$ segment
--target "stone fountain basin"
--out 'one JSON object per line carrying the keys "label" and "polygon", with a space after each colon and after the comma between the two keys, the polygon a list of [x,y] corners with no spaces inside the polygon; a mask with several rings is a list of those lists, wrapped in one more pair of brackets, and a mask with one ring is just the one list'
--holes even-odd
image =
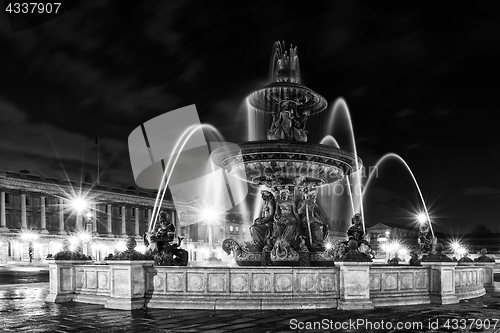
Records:
{"label": "stone fountain basin", "polygon": [[212,151],[211,158],[214,163],[242,180],[256,184],[268,186],[283,185],[301,186],[310,185],[318,186],[340,182],[346,176],[362,168],[362,160],[357,156],[357,162],[354,154],[335,147],[313,143],[281,140],[254,141],[225,146]]}
{"label": "stone fountain basin", "polygon": [[454,262],[428,262],[421,266],[374,266],[369,262],[339,262],[333,267],[181,267],[153,266],[153,261],[124,261],[110,262],[106,265],[60,262],[50,263],[50,291],[46,302],[63,302],[74,301],[103,305],[107,308],[132,310],[142,308],[237,310],[250,309],[313,309],[326,308],[353,309],[416,304],[453,304],[465,299],[481,296],[487,291],[495,291],[493,279],[494,263],[481,263],[470,266],[459,266]]}

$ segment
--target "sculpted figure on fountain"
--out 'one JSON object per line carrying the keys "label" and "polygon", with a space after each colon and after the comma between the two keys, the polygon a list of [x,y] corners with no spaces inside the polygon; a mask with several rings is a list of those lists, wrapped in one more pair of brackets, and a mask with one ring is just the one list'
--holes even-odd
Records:
{"label": "sculpted figure on fountain", "polygon": [[178,237],[178,241],[177,244],[172,244],[175,236],[175,231],[176,229],[171,220],[169,215],[165,211],[161,211],[159,215],[160,219],[158,226],[151,232],[146,232],[144,236],[144,242],[149,252],[153,257],[155,261],[155,265],[166,266],[186,266],[188,262],[188,252],[185,250],[180,248],[181,244],[183,238]]}
{"label": "sculpted figure on fountain", "polygon": [[328,235],[328,227],[316,201],[316,192],[313,190],[304,194],[304,199],[299,202],[297,211],[300,216],[301,227],[300,230],[300,234],[304,236],[308,245],[309,250],[315,252],[320,252],[326,250],[325,241]]}
{"label": "sculpted figure on fountain", "polygon": [[364,233],[362,223],[362,219],[361,214],[357,213],[351,219],[352,224],[350,228],[348,229],[347,233],[349,240],[353,239],[357,241],[358,245],[358,247],[363,240],[364,242],[364,237],[363,239]]}
{"label": "sculpted figure on fountain", "polygon": [[270,191],[264,190],[260,192],[262,193],[262,200],[264,201],[260,217],[256,218],[253,223],[250,227],[250,233],[253,241],[256,246],[260,250],[265,246],[267,238],[273,235],[273,224],[274,220],[275,212],[276,201],[274,195]]}
{"label": "sculpted figure on fountain", "polygon": [[427,220],[426,220],[422,222],[421,221],[419,230],[418,243],[420,247],[420,250],[422,254],[428,254],[432,253],[433,249],[433,243],[436,243],[433,239],[430,227],[429,221]]}
{"label": "sculpted figure on fountain", "polygon": [[274,236],[276,239],[280,239],[286,240],[288,244],[293,244],[297,235],[299,223],[299,217],[297,212],[295,203],[293,200],[289,199],[290,195],[290,191],[287,187],[286,189],[282,190],[280,194],[281,199],[278,203],[276,207],[276,213],[274,217]]}
{"label": "sculpted figure on fountain", "polygon": [[294,134],[294,140],[296,141],[307,142],[307,130],[305,129],[306,123],[310,113],[307,109],[306,111],[303,111],[302,115],[298,116],[294,118],[294,126],[293,130]]}
{"label": "sculpted figure on fountain", "polygon": [[298,114],[296,104],[292,101],[284,101],[280,103],[279,112],[272,112],[273,121],[272,122],[271,127],[268,131],[268,140],[292,140],[306,142],[307,138],[305,127],[309,114],[309,111],[305,111],[300,115]]}

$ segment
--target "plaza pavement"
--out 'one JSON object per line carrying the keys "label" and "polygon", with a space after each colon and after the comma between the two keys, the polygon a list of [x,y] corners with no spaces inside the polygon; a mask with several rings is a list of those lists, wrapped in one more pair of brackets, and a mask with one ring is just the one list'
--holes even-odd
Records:
{"label": "plaza pavement", "polygon": [[[452,305],[431,305],[403,306],[359,311],[325,310],[284,310],[262,311],[231,311],[144,309],[126,311],[106,309],[102,306],[71,302],[58,304],[45,303],[44,299],[48,293],[48,283],[42,283],[0,285],[0,332],[162,332],[344,332],[500,332],[500,292],[489,293],[484,296]],[[387,329],[388,320],[394,327],[398,323],[422,323],[420,327],[399,330],[395,327]],[[490,329],[478,329],[474,326],[469,326],[473,319],[490,320]],[[298,329],[314,323],[328,325],[316,330]],[[462,331],[459,325],[463,325],[462,319],[469,320]],[[363,321],[359,327],[351,326],[359,320]],[[445,326],[447,320],[450,325],[448,330]],[[336,330],[342,323],[345,327]],[[387,328],[377,330],[377,326]],[[499,322],[493,327],[496,318]],[[455,323],[457,328],[453,329]]]}

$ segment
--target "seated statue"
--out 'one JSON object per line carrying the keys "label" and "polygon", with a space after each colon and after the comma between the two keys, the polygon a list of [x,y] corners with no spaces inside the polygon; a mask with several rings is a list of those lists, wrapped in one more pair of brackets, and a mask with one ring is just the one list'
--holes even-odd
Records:
{"label": "seated statue", "polygon": [[273,194],[270,191],[264,190],[261,192],[262,196],[262,200],[264,201],[262,209],[261,216],[255,219],[249,230],[254,244],[257,246],[259,251],[263,248],[266,243],[266,238],[270,237],[273,233],[273,224],[275,212],[275,199]]}
{"label": "seated statue", "polygon": [[480,256],[473,260],[476,262],[495,262],[495,259],[492,258],[487,256],[487,249],[483,248],[480,252]]}
{"label": "seated statue", "polygon": [[297,212],[295,203],[293,200],[289,200],[290,192],[287,188],[280,193],[281,198],[280,202],[276,206],[276,212],[274,218],[274,222],[273,226],[274,232],[274,236],[277,240],[281,238],[287,241],[288,244],[292,244],[295,240],[297,233],[299,217]]}
{"label": "seated statue", "polygon": [[420,251],[424,254],[429,254],[432,252],[433,244],[433,240],[432,233],[431,233],[429,221],[425,221],[420,223],[418,239],[418,243],[420,247]]}
{"label": "seated statue", "polygon": [[420,266],[420,261],[417,254],[414,252],[410,252],[410,256],[409,265],[412,266]]}
{"label": "seated statue", "polygon": [[461,263],[468,262],[474,262],[474,260],[468,257],[469,254],[468,253],[464,253],[462,257],[463,258],[461,258],[457,261]]}
{"label": "seated statue", "polygon": [[361,215],[357,212],[352,218],[351,220],[352,224],[350,228],[348,229],[347,233],[349,240],[353,239],[357,241],[359,246],[359,244],[363,241],[364,241],[364,234]]}
{"label": "seated statue", "polygon": [[316,195],[314,191],[312,191],[305,195],[304,199],[299,202],[297,211],[300,216],[301,228],[301,235],[303,235],[307,241],[310,251],[317,252],[321,252],[325,250],[325,240],[328,235],[328,225],[323,221],[325,221],[316,202]]}
{"label": "seated statue", "polygon": [[181,266],[186,266],[188,262],[188,254],[186,250],[180,248],[182,238],[178,238],[178,244],[170,244],[174,240],[176,228],[171,221],[170,216],[165,211],[161,211],[159,215],[160,220],[158,226],[151,232],[147,232],[144,236],[144,242],[148,251],[153,254],[156,265],[168,266],[172,265]]}
{"label": "seated statue", "polygon": [[364,239],[364,232],[362,222],[362,218],[360,213],[355,213],[351,220],[352,224],[348,231],[347,230],[348,240],[344,244],[348,245],[349,241],[353,240],[356,242],[358,251],[360,250],[361,245],[365,245],[363,252],[368,256],[373,256],[371,246],[368,241]]}

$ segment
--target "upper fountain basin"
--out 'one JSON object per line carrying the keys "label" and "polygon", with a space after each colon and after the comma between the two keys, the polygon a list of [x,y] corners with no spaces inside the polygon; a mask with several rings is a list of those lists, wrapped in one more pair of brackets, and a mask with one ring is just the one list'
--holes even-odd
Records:
{"label": "upper fountain basin", "polygon": [[212,162],[239,178],[248,182],[269,187],[275,186],[288,185],[300,187],[305,186],[318,186],[335,183],[342,180],[345,176],[355,172],[362,167],[362,160],[358,157],[357,166],[354,154],[334,147],[320,144],[292,141],[278,140],[254,141],[225,146],[214,150],[211,155]]}
{"label": "upper fountain basin", "polygon": [[327,108],[328,104],[323,96],[304,86],[294,83],[276,82],[253,92],[248,97],[248,103],[257,110],[273,113],[279,112],[281,103],[286,101],[293,102],[296,106],[297,113],[302,114],[305,110],[311,115],[319,113],[323,111]]}

